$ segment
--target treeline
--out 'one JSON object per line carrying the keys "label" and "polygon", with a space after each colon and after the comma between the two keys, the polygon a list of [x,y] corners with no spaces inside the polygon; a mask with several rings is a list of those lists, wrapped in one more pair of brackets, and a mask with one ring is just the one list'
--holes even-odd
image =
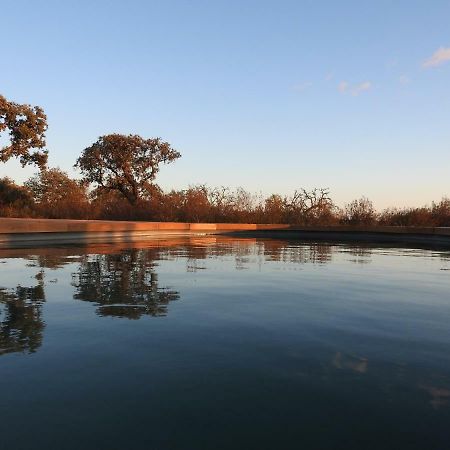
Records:
{"label": "treeline", "polygon": [[266,197],[249,193],[243,189],[211,188],[204,185],[191,186],[187,189],[165,192],[156,185],[152,185],[145,197],[132,204],[116,190],[105,189],[101,187],[92,188],[87,182],[72,179],[64,172],[56,168],[41,171],[22,185],[18,185],[8,178],[0,179],[0,216],[6,217],[55,218],[195,222],[274,223],[308,225],[336,225],[341,224],[356,225],[429,226],[450,226],[450,199],[445,198],[428,206],[413,208],[390,208],[380,212],[376,211],[371,201],[365,198],[354,200],[341,209],[334,204],[327,189],[297,190],[291,195],[283,196],[276,194]]}
{"label": "treeline", "polygon": [[333,202],[327,189],[297,190],[291,195],[283,196],[276,194],[265,197],[251,194],[243,189],[211,188],[204,185],[191,186],[187,189],[165,192],[154,182],[162,164],[171,164],[181,157],[180,153],[160,138],[143,138],[137,135],[108,134],[103,136],[82,151],[74,166],[81,174],[81,180],[74,180],[58,168],[47,168],[48,152],[46,145],[47,118],[42,108],[13,102],[0,95],[0,138],[6,137],[6,145],[0,148],[0,162],[6,162],[12,158],[18,159],[22,165],[33,165],[39,167],[39,172],[20,186],[8,178],[0,179],[0,217],[15,217],[132,220],[195,222],[273,223],[307,225],[334,225],[339,224],[362,225],[427,226],[450,226],[450,201],[447,197],[437,203],[419,208],[390,209],[377,213],[370,200],[363,198],[354,201],[339,209]]}

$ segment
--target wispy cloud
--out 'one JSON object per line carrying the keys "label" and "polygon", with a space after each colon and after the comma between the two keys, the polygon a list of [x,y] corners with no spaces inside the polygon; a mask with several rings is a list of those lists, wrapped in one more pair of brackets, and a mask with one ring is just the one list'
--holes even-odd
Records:
{"label": "wispy cloud", "polygon": [[399,82],[404,85],[407,84],[409,84],[411,80],[410,79],[409,77],[405,75],[401,75],[399,78]]}
{"label": "wispy cloud", "polygon": [[425,68],[434,67],[441,65],[448,61],[450,61],[450,47],[444,48],[446,47],[440,47],[439,49],[435,51],[431,57],[423,62],[422,66]]}
{"label": "wispy cloud", "polygon": [[345,81],[341,81],[338,85],[338,89],[341,93],[345,93],[348,89],[349,87],[349,83]]}
{"label": "wispy cloud", "polygon": [[309,81],[301,83],[300,83],[293,86],[293,89],[296,91],[300,92],[305,90],[312,86],[313,83]]}
{"label": "wispy cloud", "polygon": [[325,80],[328,81],[332,80],[334,76],[334,72],[332,71],[330,72],[328,72],[325,77]]}
{"label": "wispy cloud", "polygon": [[373,84],[369,81],[362,82],[357,84],[351,84],[346,81],[341,81],[338,85],[338,89],[341,93],[346,94],[344,93],[349,93],[353,96],[357,96],[363,92],[366,91],[370,90]]}
{"label": "wispy cloud", "polygon": [[360,93],[368,90],[371,89],[372,85],[373,84],[369,81],[364,81],[366,82],[363,82],[354,86],[351,92],[353,96],[359,95]]}

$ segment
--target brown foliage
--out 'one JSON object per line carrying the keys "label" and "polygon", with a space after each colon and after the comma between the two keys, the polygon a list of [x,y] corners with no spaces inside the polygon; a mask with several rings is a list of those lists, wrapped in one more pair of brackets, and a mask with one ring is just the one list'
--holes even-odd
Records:
{"label": "brown foliage", "polygon": [[41,108],[37,106],[23,105],[8,101],[8,100],[0,94],[0,136],[6,130],[9,134],[9,144],[0,149],[0,161],[5,162],[14,157],[18,158],[23,167],[28,164],[35,164],[42,170],[46,165],[48,156],[48,152],[44,149],[45,145],[45,134],[47,127],[46,116]]}
{"label": "brown foliage", "polygon": [[362,225],[367,226],[375,224],[376,220],[376,212],[371,201],[364,197],[359,198],[361,199],[354,200],[345,206],[345,207],[341,214],[341,223],[351,225]]}
{"label": "brown foliage", "polygon": [[212,216],[211,205],[208,198],[208,192],[206,188],[202,186],[197,186],[178,191],[173,190],[164,196],[161,203],[161,220],[173,220],[183,222],[195,222],[210,221]]}
{"label": "brown foliage", "polygon": [[380,225],[403,226],[427,226],[446,227],[450,226],[450,198],[444,198],[438,203],[432,202],[431,207],[407,208],[400,209],[396,208],[390,208],[385,210],[380,214],[379,221]]}
{"label": "brown foliage", "polygon": [[62,218],[85,219],[90,217],[90,206],[87,194],[87,185],[79,181],[71,179],[66,173],[57,168],[51,168],[53,169],[43,170],[25,182],[25,186],[33,195],[36,205],[36,211],[41,216],[49,218]]}
{"label": "brown foliage", "polygon": [[431,209],[431,215],[434,222],[435,226],[442,227],[446,227],[450,226],[450,198],[442,198],[440,202],[438,203],[433,202]]}
{"label": "brown foliage", "polygon": [[268,223],[283,223],[285,219],[285,207],[286,207],[284,199],[280,195],[276,194],[273,194],[264,200],[264,216]]}
{"label": "brown foliage", "polygon": [[0,217],[34,217],[34,203],[32,193],[27,188],[17,185],[9,178],[5,177],[5,178],[0,179]]}
{"label": "brown foliage", "polygon": [[173,149],[167,142],[163,142],[160,138],[146,139],[136,135],[130,135],[110,134],[99,138],[94,144],[84,150],[74,166],[80,169],[86,182],[94,183],[96,187],[100,187],[105,190],[119,191],[132,206],[144,199],[148,199],[152,184],[159,170],[160,164],[172,162],[181,156],[179,152]]}
{"label": "brown foliage", "polygon": [[379,221],[380,225],[399,226],[424,226],[431,225],[431,217],[429,208],[425,207],[421,207],[419,208],[405,208],[401,209],[397,208],[390,208],[386,209],[380,214]]}
{"label": "brown foliage", "polygon": [[277,223],[305,225],[334,225],[338,223],[359,226],[381,225],[402,226],[450,226],[450,199],[445,198],[428,206],[417,208],[391,208],[377,214],[371,201],[364,197],[353,201],[340,210],[333,204],[327,189],[297,190],[290,197],[273,194],[265,198],[250,193],[241,188],[234,190],[227,188],[210,188],[204,185],[191,186],[187,189],[164,192],[155,184],[148,184],[145,198],[141,198],[133,204],[118,190],[110,189],[99,186],[88,194],[88,185],[82,182],[70,179],[67,174],[59,169],[43,170],[26,182],[24,186],[18,186],[8,178],[0,179],[0,216],[19,217],[74,218],[190,222]]}
{"label": "brown foliage", "polygon": [[303,189],[296,190],[291,197],[285,197],[285,211],[284,223],[293,223],[305,225],[313,225],[321,223],[324,221],[328,222],[333,213],[334,206],[329,194],[329,190],[325,188],[316,188],[309,191]]}

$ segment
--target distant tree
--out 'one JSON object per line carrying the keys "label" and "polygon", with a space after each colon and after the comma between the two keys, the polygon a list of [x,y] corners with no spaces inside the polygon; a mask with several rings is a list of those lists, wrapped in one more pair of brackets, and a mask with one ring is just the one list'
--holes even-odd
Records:
{"label": "distant tree", "polygon": [[9,135],[9,143],[0,148],[0,161],[5,162],[14,157],[18,158],[22,166],[29,164],[35,164],[42,170],[46,165],[48,156],[48,152],[44,148],[46,144],[45,139],[45,133],[47,129],[46,115],[40,107],[14,103],[9,101],[0,94],[0,137],[5,130]]}
{"label": "distant tree", "polygon": [[25,187],[17,185],[9,178],[5,177],[5,178],[0,179],[0,216],[7,217],[16,216],[14,217],[23,216],[29,216],[33,215],[33,211],[34,203],[32,193]]}
{"label": "distant tree", "polygon": [[237,187],[232,194],[233,200],[234,216],[232,221],[243,222],[252,222],[253,220],[254,211],[256,204],[258,200],[257,196],[252,194],[241,187]]}
{"label": "distant tree", "polygon": [[400,226],[434,226],[436,225],[433,219],[431,211],[429,207],[425,206],[423,207],[401,208],[389,208],[382,211],[379,215],[377,221],[379,225]]}
{"label": "distant tree", "polygon": [[211,205],[208,198],[208,190],[206,186],[202,185],[192,186],[182,192],[180,208],[182,216],[178,220],[190,222],[207,222],[211,221],[210,217],[211,213]]}
{"label": "distant tree", "polygon": [[446,227],[450,226],[450,198],[445,197],[438,203],[433,202],[431,209],[431,214],[434,220],[434,225],[442,227]]}
{"label": "distant tree", "polygon": [[277,194],[273,194],[264,200],[264,213],[265,221],[269,223],[283,223],[284,217],[285,204],[282,197]]}
{"label": "distant tree", "polygon": [[362,198],[354,200],[346,205],[342,215],[342,222],[346,224],[355,225],[371,225],[375,223],[376,219],[376,212],[374,208],[373,203],[368,199],[364,197],[360,197]]}
{"label": "distant tree", "polygon": [[148,193],[148,199],[144,202],[133,205],[117,190],[110,190],[99,187],[92,190],[89,195],[90,199],[91,209],[93,216],[99,219],[110,220],[142,220],[153,221],[166,220],[161,215],[163,212],[162,204],[165,195],[158,185],[152,185]]}
{"label": "distant tree", "polygon": [[77,218],[79,219],[88,217],[89,204],[87,192],[87,185],[81,181],[71,179],[67,173],[58,168],[52,168],[38,173],[24,183],[25,187],[31,191],[41,214],[46,217],[51,218]]}
{"label": "distant tree", "polygon": [[99,138],[94,144],[83,150],[82,154],[77,160],[75,167],[80,169],[86,181],[95,184],[103,189],[119,191],[128,201],[132,205],[149,196],[153,182],[159,170],[160,164],[172,162],[181,156],[179,152],[173,149],[167,142],[163,142],[160,138],[143,139],[142,137],[135,135],[110,134]]}
{"label": "distant tree", "polygon": [[301,188],[302,189],[296,190],[292,196],[284,198],[285,210],[286,215],[285,220],[288,223],[304,224],[307,225],[320,223],[321,219],[325,217],[328,223],[328,218],[332,213],[334,206],[328,188],[315,188],[309,191],[305,189]]}
{"label": "distant tree", "polygon": [[220,186],[222,187],[208,188],[207,191],[208,200],[211,206],[211,220],[214,222],[227,222],[235,220],[235,208],[236,204],[234,192],[229,188],[224,186]]}

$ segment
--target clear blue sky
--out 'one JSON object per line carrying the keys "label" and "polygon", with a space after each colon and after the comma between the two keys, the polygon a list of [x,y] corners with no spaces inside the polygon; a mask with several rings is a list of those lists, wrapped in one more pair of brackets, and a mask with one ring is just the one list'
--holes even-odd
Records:
{"label": "clear blue sky", "polygon": [[[9,99],[43,106],[48,116],[49,164],[73,173],[71,168],[79,153],[101,135],[114,132],[164,138],[183,154],[182,159],[163,169],[158,180],[164,189],[185,187],[195,183],[244,187],[251,191],[288,193],[299,187],[329,187],[338,205],[365,194],[380,208],[392,205],[420,205],[450,194],[450,1],[231,1],[4,1],[0,2],[0,24],[2,32],[2,56],[0,66],[0,92]],[[22,169],[16,162],[0,166],[0,176],[8,175],[22,181],[36,170]]]}

